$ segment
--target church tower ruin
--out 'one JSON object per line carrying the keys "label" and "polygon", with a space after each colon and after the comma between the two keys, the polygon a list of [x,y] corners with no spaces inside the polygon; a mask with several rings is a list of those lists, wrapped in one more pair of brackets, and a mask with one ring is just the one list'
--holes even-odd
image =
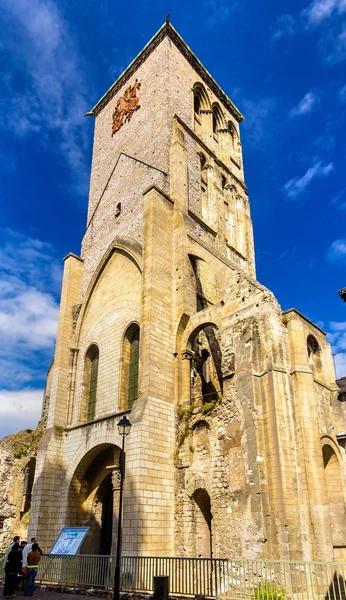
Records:
{"label": "church tower ruin", "polygon": [[90,531],[81,552],[107,554],[115,550],[119,494],[117,479],[121,442],[115,425],[125,413],[133,425],[126,442],[126,466],[123,553],[133,555],[227,557],[346,560],[345,483],[345,425],[338,397],[331,353],[323,331],[294,309],[283,312],[273,294],[256,280],[252,224],[243,168],[239,128],[243,116],[169,23],[165,24],[88,114],[96,118],[87,223],[80,257],[69,253],[65,263],[55,356],[49,379],[50,401],[47,428],[38,452],[30,527],[46,552],[63,526],[90,525]]}

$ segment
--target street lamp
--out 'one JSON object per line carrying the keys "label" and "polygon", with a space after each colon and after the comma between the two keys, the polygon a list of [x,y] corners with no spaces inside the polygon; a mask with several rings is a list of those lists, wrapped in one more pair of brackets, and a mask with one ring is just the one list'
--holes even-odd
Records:
{"label": "street lamp", "polygon": [[120,487],[119,510],[117,540],[116,560],[114,580],[114,585],[113,600],[120,600],[120,569],[121,547],[121,535],[122,513],[123,491],[123,486],[125,471],[125,455],[124,451],[125,437],[130,433],[131,423],[124,414],[117,425],[119,434],[122,438],[122,446],[120,458]]}

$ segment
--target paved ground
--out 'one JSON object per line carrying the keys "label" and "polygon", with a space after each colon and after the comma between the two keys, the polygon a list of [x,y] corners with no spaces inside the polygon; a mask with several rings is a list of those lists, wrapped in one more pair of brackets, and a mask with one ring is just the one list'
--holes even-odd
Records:
{"label": "paved ground", "polygon": [[[72,591],[69,593],[48,589],[38,587],[35,591],[33,595],[33,600],[87,600],[87,598],[93,598],[96,600],[100,598],[104,599],[107,595],[101,596],[94,594],[90,595],[73,593]],[[15,599],[20,600],[24,600],[24,593],[17,591],[16,594]],[[0,599],[2,599],[2,586],[0,589]]]}

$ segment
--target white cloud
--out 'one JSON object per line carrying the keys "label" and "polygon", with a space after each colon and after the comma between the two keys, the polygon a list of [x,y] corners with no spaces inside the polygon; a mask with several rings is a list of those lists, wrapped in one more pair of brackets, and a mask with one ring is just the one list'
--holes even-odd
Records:
{"label": "white cloud", "polygon": [[297,30],[297,25],[295,20],[292,15],[284,14],[279,16],[275,24],[275,30],[270,40],[274,42],[286,37],[290,38],[294,36]]}
{"label": "white cloud", "polygon": [[291,200],[295,199],[303,193],[309,185],[313,179],[318,178],[323,178],[327,176],[334,170],[334,166],[332,162],[329,163],[316,159],[312,167],[310,167],[302,177],[295,177],[286,182],[282,189],[287,199]]}
{"label": "white cloud", "polygon": [[345,238],[341,239],[336,239],[331,245],[327,251],[325,255],[326,260],[331,263],[344,264],[346,261],[346,239]]}
{"label": "white cloud", "polygon": [[338,379],[346,375],[346,322],[337,322],[331,321],[329,324],[329,330],[327,338],[332,347],[332,351],[334,359],[337,380]]}
{"label": "white cloud", "polygon": [[207,18],[207,22],[210,26],[214,26],[219,23],[227,20],[236,9],[238,6],[239,2],[230,2],[226,0],[204,0],[204,8],[208,15]]}
{"label": "white cloud", "polygon": [[313,110],[319,105],[320,101],[319,96],[315,92],[311,91],[307,93],[302,99],[298,104],[298,105],[292,108],[289,113],[289,118],[293,118],[304,115],[309,113]]}
{"label": "white cloud", "polygon": [[342,103],[346,103],[346,83],[340,90],[338,94],[338,96],[340,100]]}
{"label": "white cloud", "polygon": [[301,16],[305,19],[308,26],[316,26],[322,24],[326,20],[335,15],[339,15],[346,12],[346,0],[313,0],[309,6],[301,12]]}
{"label": "white cloud", "polygon": [[339,379],[346,376],[346,352],[340,352],[334,355],[334,361],[336,374],[336,378]]}
{"label": "white cloud", "polygon": [[299,33],[311,33],[318,29],[321,31],[320,37],[318,45],[322,60],[326,65],[334,65],[346,60],[346,24],[343,17],[346,12],[346,0],[313,0],[307,7],[300,12],[299,16],[295,19],[290,15],[281,15],[278,19],[275,25],[275,30],[270,41],[277,41],[285,37],[292,37]]}
{"label": "white cloud", "polygon": [[43,396],[43,389],[26,389],[19,391],[14,391],[0,390],[0,439],[6,435],[17,432],[22,429],[35,429],[40,418]]}
{"label": "white cloud", "polygon": [[333,66],[342,62],[346,59],[346,24],[345,22],[340,25],[338,24],[328,29],[319,42],[319,46],[323,61],[325,64]]}
{"label": "white cloud", "polygon": [[27,237],[10,229],[2,228],[0,232],[0,334],[1,338],[0,353],[0,379],[2,388],[17,390],[24,386],[41,384],[45,376],[45,372],[53,356],[58,314],[58,292],[61,280],[61,268],[55,259],[53,246],[36,239]]}
{"label": "white cloud", "polygon": [[269,122],[276,107],[276,100],[273,98],[267,97],[257,100],[250,100],[243,98],[241,98],[239,89],[236,93],[240,96],[245,119],[243,127],[245,131],[246,139],[247,143],[254,147],[256,147],[261,144],[264,140],[270,138]]}
{"label": "white cloud", "polygon": [[346,210],[346,201],[340,202],[344,197],[345,195],[346,188],[343,188],[334,196],[330,202],[330,205],[334,205],[338,207],[341,210]]}
{"label": "white cloud", "polygon": [[[87,169],[85,163],[85,153],[88,143],[87,133],[83,116],[89,106],[85,100],[86,88],[78,54],[77,46],[61,13],[53,0],[15,0],[4,0],[2,4],[1,20],[9,35],[9,47],[5,50],[11,54],[11,62],[2,57],[3,64],[8,65],[5,72],[1,108],[1,127],[6,129],[18,137],[22,137],[39,133],[41,142],[49,149],[57,149],[72,171],[77,190],[84,194],[87,188]],[[16,88],[18,79],[22,82],[22,89]]]}

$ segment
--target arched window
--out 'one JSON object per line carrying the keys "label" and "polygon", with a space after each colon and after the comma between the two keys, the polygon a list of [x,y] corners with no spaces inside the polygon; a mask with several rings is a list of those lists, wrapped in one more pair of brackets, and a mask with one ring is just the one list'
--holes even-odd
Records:
{"label": "arched window", "polygon": [[194,95],[194,113],[197,115],[201,114],[200,113],[201,105],[201,101],[200,94],[195,92]]}
{"label": "arched window", "polygon": [[215,111],[213,111],[212,120],[213,133],[216,134],[217,132],[217,117],[215,113]]}
{"label": "arched window", "polygon": [[99,352],[98,348],[94,343],[89,349],[86,355],[85,362],[85,374],[84,381],[87,391],[86,395],[87,397],[87,422],[94,420],[95,416],[96,408],[97,386],[98,374]]}
{"label": "arched window", "polygon": [[209,209],[208,186],[208,178],[206,166],[206,158],[201,152],[199,155],[200,186],[201,213],[203,219],[208,220],[209,216]]}
{"label": "arched window", "polygon": [[222,398],[223,388],[222,370],[221,367],[222,355],[219,341],[217,336],[217,332],[213,326],[207,326],[198,333],[192,343],[193,357],[191,364],[192,371],[191,392],[191,403],[195,405],[201,405],[208,404]]}
{"label": "arched window", "polygon": [[307,345],[308,363],[315,375],[319,371],[320,371],[322,366],[320,352],[320,348],[318,343],[315,337],[310,334],[307,338]]}
{"label": "arched window", "polygon": [[204,87],[200,82],[196,82],[193,87],[193,97],[194,119],[194,128],[197,134],[206,133],[208,128],[207,123],[208,117],[207,112],[211,109],[209,100],[208,95]]}
{"label": "arched window", "polygon": [[219,132],[223,127],[224,120],[220,106],[216,103],[214,103],[212,109],[212,126],[214,137],[218,142],[219,139]]}
{"label": "arched window", "polygon": [[240,140],[238,132],[234,124],[229,121],[228,124],[229,141],[230,140],[228,151],[229,153],[229,158],[231,162],[235,162],[235,163],[240,169],[242,164],[241,151]]}
{"label": "arched window", "polygon": [[139,361],[140,327],[134,323],[127,328],[124,338],[123,355],[123,375],[122,380],[123,382],[121,404],[123,409],[132,409],[134,403],[138,396]]}
{"label": "arched window", "polygon": [[330,523],[331,527],[333,543],[334,546],[344,546],[344,534],[346,523],[345,507],[342,480],[342,474],[338,458],[333,448],[329,445],[325,444],[322,449],[326,486],[329,508]]}
{"label": "arched window", "polygon": [[139,327],[137,327],[132,336],[130,342],[129,368],[128,391],[128,408],[132,408],[134,402],[138,397],[138,385],[139,363]]}
{"label": "arched window", "polygon": [[230,150],[231,156],[234,160],[235,157],[236,143],[236,134],[234,126],[230,121],[228,124],[228,129],[230,136]]}

